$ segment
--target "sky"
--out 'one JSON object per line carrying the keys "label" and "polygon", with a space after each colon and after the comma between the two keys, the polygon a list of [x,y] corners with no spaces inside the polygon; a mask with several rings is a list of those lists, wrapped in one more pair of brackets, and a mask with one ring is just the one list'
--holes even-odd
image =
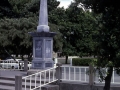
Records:
{"label": "sky", "polygon": [[67,8],[68,6],[73,0],[58,0],[56,1],[60,1],[60,7],[63,7],[64,5],[64,8]]}

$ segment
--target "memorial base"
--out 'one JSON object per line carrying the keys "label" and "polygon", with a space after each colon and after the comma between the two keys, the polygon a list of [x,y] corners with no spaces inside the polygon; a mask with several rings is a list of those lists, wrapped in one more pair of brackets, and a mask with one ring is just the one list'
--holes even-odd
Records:
{"label": "memorial base", "polygon": [[52,60],[48,61],[37,61],[33,60],[32,63],[32,69],[46,69],[50,68],[54,66],[54,62]]}

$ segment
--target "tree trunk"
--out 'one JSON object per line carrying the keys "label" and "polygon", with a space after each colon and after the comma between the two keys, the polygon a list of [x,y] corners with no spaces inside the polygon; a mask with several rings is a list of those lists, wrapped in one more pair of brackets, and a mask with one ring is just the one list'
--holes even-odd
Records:
{"label": "tree trunk", "polygon": [[110,87],[112,75],[113,71],[113,67],[112,66],[108,68],[108,73],[105,79],[105,85],[103,90],[110,90]]}
{"label": "tree trunk", "polygon": [[68,62],[68,56],[65,56],[65,64],[69,63]]}
{"label": "tree trunk", "polygon": [[18,53],[16,53],[16,57],[18,57]]}
{"label": "tree trunk", "polygon": [[28,61],[33,61],[31,60],[32,56],[32,53],[31,53],[29,54],[28,55]]}
{"label": "tree trunk", "polygon": [[23,53],[21,56],[22,60],[24,60]]}

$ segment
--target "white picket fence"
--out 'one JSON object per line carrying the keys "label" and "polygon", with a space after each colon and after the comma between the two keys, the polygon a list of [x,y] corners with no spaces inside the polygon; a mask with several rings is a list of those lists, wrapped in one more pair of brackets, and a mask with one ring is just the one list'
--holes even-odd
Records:
{"label": "white picket fence", "polygon": [[89,68],[88,67],[84,67],[72,66],[61,66],[62,68],[62,79],[60,80],[64,80],[75,81],[88,82],[89,76],[85,73],[87,72]]}
{"label": "white picket fence", "polygon": [[[39,72],[28,76],[26,76],[22,78],[24,81],[24,86],[25,84],[24,90],[29,90],[27,89],[31,90],[35,90],[37,89],[41,90],[41,86],[42,87],[49,84],[58,80],[57,78],[56,80],[55,73],[56,70],[54,70],[58,67],[55,67],[45,70]],[[26,81],[29,80],[29,83]],[[28,84],[29,87],[27,87]]]}
{"label": "white picket fence", "polygon": [[[22,61],[18,61],[8,60],[0,60],[0,69],[4,70],[8,69],[13,70],[24,70],[24,63],[26,62]],[[25,65],[29,65],[27,66],[29,70],[31,67],[31,62],[29,62]]]}
{"label": "white picket fence", "polygon": [[[89,67],[87,66],[83,67],[85,66],[71,66],[67,65],[65,66],[61,66],[62,70],[62,76],[61,80],[66,81],[70,81],[85,82],[89,82]],[[111,83],[118,84],[120,84],[120,76],[116,74],[116,72],[117,71],[113,70],[112,80]],[[99,72],[95,72],[94,74],[93,72],[94,76],[93,79],[94,77],[94,82],[97,83],[104,83],[104,81],[100,82],[100,77],[98,73]],[[106,72],[107,74],[107,69],[108,68],[104,69]]]}

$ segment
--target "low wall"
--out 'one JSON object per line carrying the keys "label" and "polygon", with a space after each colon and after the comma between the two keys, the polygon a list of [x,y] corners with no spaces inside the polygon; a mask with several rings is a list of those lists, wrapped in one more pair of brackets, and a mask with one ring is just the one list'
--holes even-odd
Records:
{"label": "low wall", "polygon": [[[87,83],[83,83],[71,82],[61,82],[60,85],[60,90],[103,90],[104,85],[102,84],[96,84],[92,87],[90,87]],[[111,85],[111,90],[120,90],[120,85]]]}

